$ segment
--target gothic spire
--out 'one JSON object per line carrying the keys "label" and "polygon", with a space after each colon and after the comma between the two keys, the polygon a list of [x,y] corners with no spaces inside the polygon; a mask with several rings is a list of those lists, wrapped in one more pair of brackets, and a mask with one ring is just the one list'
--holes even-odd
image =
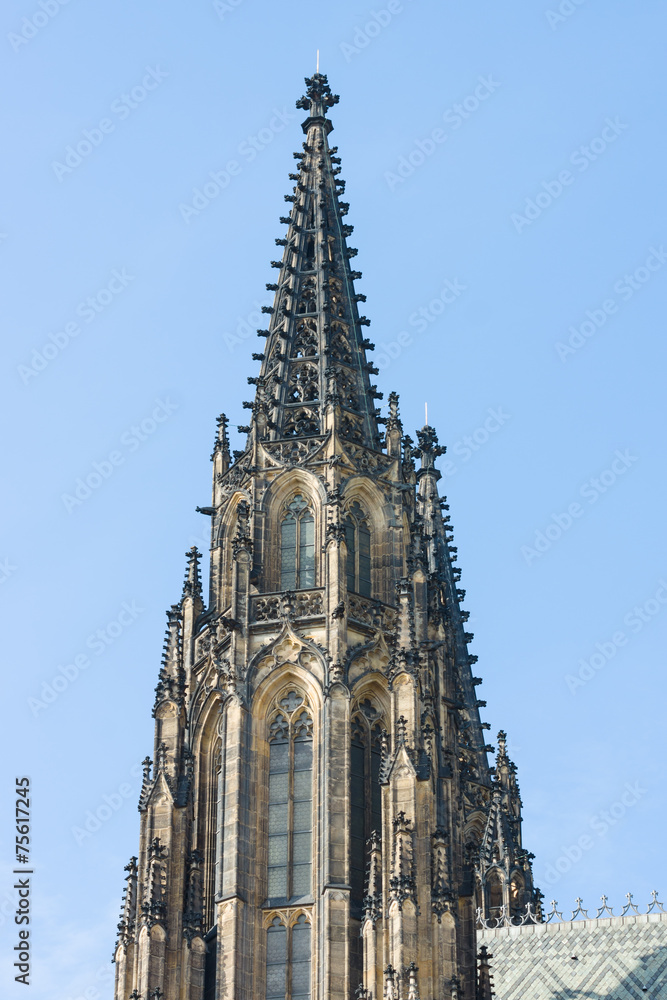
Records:
{"label": "gothic spire", "polygon": [[353,282],[362,275],[350,268],[350,259],[358,253],[345,242],[354,228],[342,221],[350,206],[339,199],[344,190],[337,148],[328,145],[328,135],[334,126],[325,114],[339,98],[332,94],[326,76],[319,73],[306,79],[307,93],[296,105],[309,113],[302,126],[306,137],[302,152],[295,152],[299,170],[289,176],[296,183],[285,199],[290,206],[289,214],[279,220],[288,227],[286,236],[275,240],[283,249],[282,259],[271,263],[278,271],[278,281],[266,286],[275,292],[274,305],[262,307],[269,316],[268,328],[257,332],[267,340],[265,350],[255,357],[263,362],[259,376],[247,380],[256,386],[255,400],[242,404],[253,413],[248,427],[250,447],[257,441],[323,437],[330,434],[375,450],[381,445],[375,400],[382,397],[368,377],[378,371],[366,360],[366,351],[373,348],[360,329],[370,321],[358,313],[357,303],[366,297],[355,292]]}

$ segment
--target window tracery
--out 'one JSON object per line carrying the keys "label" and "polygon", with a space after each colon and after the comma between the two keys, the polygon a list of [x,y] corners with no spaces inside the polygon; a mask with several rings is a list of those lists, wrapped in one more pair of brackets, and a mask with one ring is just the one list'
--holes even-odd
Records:
{"label": "window tracery", "polygon": [[354,377],[345,371],[340,369],[336,379],[338,392],[340,394],[343,406],[356,410],[359,410],[359,404],[357,383]]}
{"label": "window tracery", "polygon": [[297,437],[310,435],[319,433],[319,422],[314,412],[308,409],[299,409],[289,413],[286,419],[283,433],[285,437]]}
{"label": "window tracery", "polygon": [[332,277],[329,281],[330,297],[330,308],[332,316],[341,317],[345,316],[344,302],[342,294],[342,282],[338,279]]}
{"label": "window tracery", "polygon": [[269,727],[268,861],[268,898],[274,903],[286,903],[310,896],[312,889],[312,816],[313,722],[312,715],[303,695],[292,689],[282,701]]}
{"label": "window tracery", "polygon": [[318,350],[316,321],[312,319],[303,319],[297,325],[297,335],[294,342],[293,351],[293,357],[298,358],[311,358],[317,356]]}
{"label": "window tracery", "polygon": [[287,402],[310,402],[319,399],[319,375],[317,367],[311,364],[302,364],[295,367],[291,374],[287,397]]}
{"label": "window tracery", "polygon": [[348,413],[344,413],[341,422],[341,435],[347,439],[363,445],[364,440],[361,421]]}
{"label": "window tracery", "polygon": [[308,313],[316,311],[316,306],[317,290],[315,278],[306,278],[302,285],[300,298],[297,309],[298,314]]}
{"label": "window tracery", "polygon": [[315,586],[315,562],[314,515],[312,509],[301,494],[296,494],[284,509],[281,524],[281,590],[305,589]]}
{"label": "window tracery", "polygon": [[341,362],[349,365],[353,364],[352,352],[347,334],[347,329],[345,325],[340,323],[332,323],[332,333],[329,351],[330,356],[333,360]]}

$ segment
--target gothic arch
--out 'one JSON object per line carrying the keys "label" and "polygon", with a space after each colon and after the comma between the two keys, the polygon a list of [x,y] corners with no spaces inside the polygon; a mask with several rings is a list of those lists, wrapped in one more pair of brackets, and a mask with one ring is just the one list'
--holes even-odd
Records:
{"label": "gothic arch", "polygon": [[[261,504],[264,527],[262,570],[265,578],[265,589],[281,590],[280,581],[280,536],[282,516],[286,505],[299,493],[311,507],[314,519],[315,567],[315,587],[319,587],[322,577],[322,565],[321,552],[323,544],[324,527],[323,506],[326,496],[322,485],[313,474],[301,469],[290,469],[280,473],[267,489]],[[270,538],[274,544],[267,544]]]}
{"label": "gothic arch", "polygon": [[249,491],[237,488],[231,495],[226,502],[224,509],[218,520],[214,538],[214,546],[222,545],[225,541],[229,542],[233,536],[234,531],[237,519],[237,510],[238,504],[242,501],[252,503],[252,496]]}
{"label": "gothic arch", "polygon": [[199,681],[196,686],[188,721],[190,728],[194,735],[193,749],[196,754],[205,737],[205,733],[209,733],[211,725],[215,724],[220,712],[221,692],[215,688],[216,678],[215,671],[209,659],[204,667]]}
{"label": "gothic arch", "polygon": [[[294,866],[304,861],[293,852],[285,862],[292,874],[284,875],[283,882],[288,888],[289,901],[271,897],[270,889],[279,890],[282,876],[270,876],[270,864],[281,866],[283,862],[270,853],[269,798],[269,778],[272,759],[272,742],[295,748],[284,753],[296,754],[296,740],[305,739],[313,748],[310,770],[310,813],[312,824],[309,831],[311,880],[315,871],[319,850],[319,832],[316,819],[319,813],[321,776],[319,756],[315,749],[321,742],[322,693],[319,686],[308,672],[293,663],[285,663],[274,674],[264,678],[255,692],[251,706],[251,753],[254,795],[249,808],[250,829],[256,840],[254,848],[257,869],[256,875],[263,887],[264,898],[273,902],[271,918],[267,925],[266,912],[257,924],[259,952],[264,952],[265,942],[264,936],[276,915],[287,929],[304,913],[310,922],[309,900],[304,900],[302,891],[306,883],[301,876],[297,883]],[[295,758],[289,765],[289,773],[298,766]],[[273,833],[280,837],[281,829],[273,827]],[[296,851],[295,844],[289,851]],[[305,895],[311,895],[312,888]]]}
{"label": "gothic arch", "polygon": [[474,842],[476,845],[480,845],[484,834],[486,823],[486,816],[482,811],[477,810],[468,816],[463,831],[463,843]]}
{"label": "gothic arch", "polygon": [[360,476],[353,476],[345,485],[343,492],[343,519],[348,509],[357,501],[364,512],[370,529],[371,565],[371,595],[387,603],[394,603],[392,571],[394,561],[392,548],[393,542],[393,533],[389,530],[395,523],[393,508],[387,500],[386,494],[369,478]]}
{"label": "gothic arch", "polygon": [[[314,711],[320,713],[322,705],[322,696],[325,674],[325,663],[322,654],[309,642],[296,635],[290,628],[286,626],[279,636],[257,653],[249,666],[248,673],[251,713],[254,719],[261,718],[269,709],[271,701],[285,685],[295,684],[303,688]],[[292,650],[287,650],[291,644]]]}
{"label": "gothic arch", "polygon": [[524,911],[526,884],[524,874],[517,869],[512,871],[509,881],[509,903],[511,915],[519,915]]}
{"label": "gothic arch", "polygon": [[251,504],[252,510],[252,495],[248,490],[236,489],[227,501],[225,506],[217,522],[212,543],[213,548],[221,548],[221,560],[219,586],[219,591],[221,595],[221,609],[227,608],[231,604],[232,564],[233,549],[232,542],[235,533],[238,516],[237,509],[239,503],[243,501]]}
{"label": "gothic arch", "polygon": [[299,918],[303,916],[308,923],[312,925],[312,919],[313,915],[311,909],[303,906],[298,906],[289,908],[279,907],[267,909],[263,912],[262,919],[262,928],[267,930],[277,916],[286,927],[295,924]]}
{"label": "gothic arch", "polygon": [[361,476],[352,476],[345,485],[342,495],[345,507],[356,499],[366,511],[371,524],[372,531],[378,533],[385,531],[388,525],[394,522],[393,510],[384,493],[369,478]]}
{"label": "gothic arch", "polygon": [[499,867],[495,866],[487,871],[484,881],[484,886],[486,909],[489,918],[496,919],[500,917],[501,913],[501,909],[505,902],[505,874]]}
{"label": "gothic arch", "polygon": [[371,670],[360,678],[351,688],[352,699],[350,713],[352,717],[357,711],[362,710],[363,703],[368,700],[379,710],[379,716],[383,721],[385,728],[389,728],[391,716],[391,701],[386,679],[382,674]]}

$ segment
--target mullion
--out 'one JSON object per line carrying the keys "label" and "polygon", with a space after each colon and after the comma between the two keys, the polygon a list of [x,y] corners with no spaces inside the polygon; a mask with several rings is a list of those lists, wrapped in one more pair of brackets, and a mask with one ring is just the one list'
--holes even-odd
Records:
{"label": "mullion", "polygon": [[[288,811],[287,815],[288,823],[287,857],[287,877],[286,881],[287,899],[290,900],[293,896],[293,840],[294,832],[293,828],[294,822],[294,740],[293,733],[290,731],[289,748]],[[288,942],[288,955],[291,954],[291,942]]]}

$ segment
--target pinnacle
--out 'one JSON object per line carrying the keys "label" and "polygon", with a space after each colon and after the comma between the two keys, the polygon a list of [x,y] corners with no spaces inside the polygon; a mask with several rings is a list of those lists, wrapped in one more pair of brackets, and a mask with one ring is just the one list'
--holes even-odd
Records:
{"label": "pinnacle", "polygon": [[201,597],[202,588],[200,570],[200,564],[201,554],[195,545],[186,552],[187,563],[183,589],[183,596]]}

